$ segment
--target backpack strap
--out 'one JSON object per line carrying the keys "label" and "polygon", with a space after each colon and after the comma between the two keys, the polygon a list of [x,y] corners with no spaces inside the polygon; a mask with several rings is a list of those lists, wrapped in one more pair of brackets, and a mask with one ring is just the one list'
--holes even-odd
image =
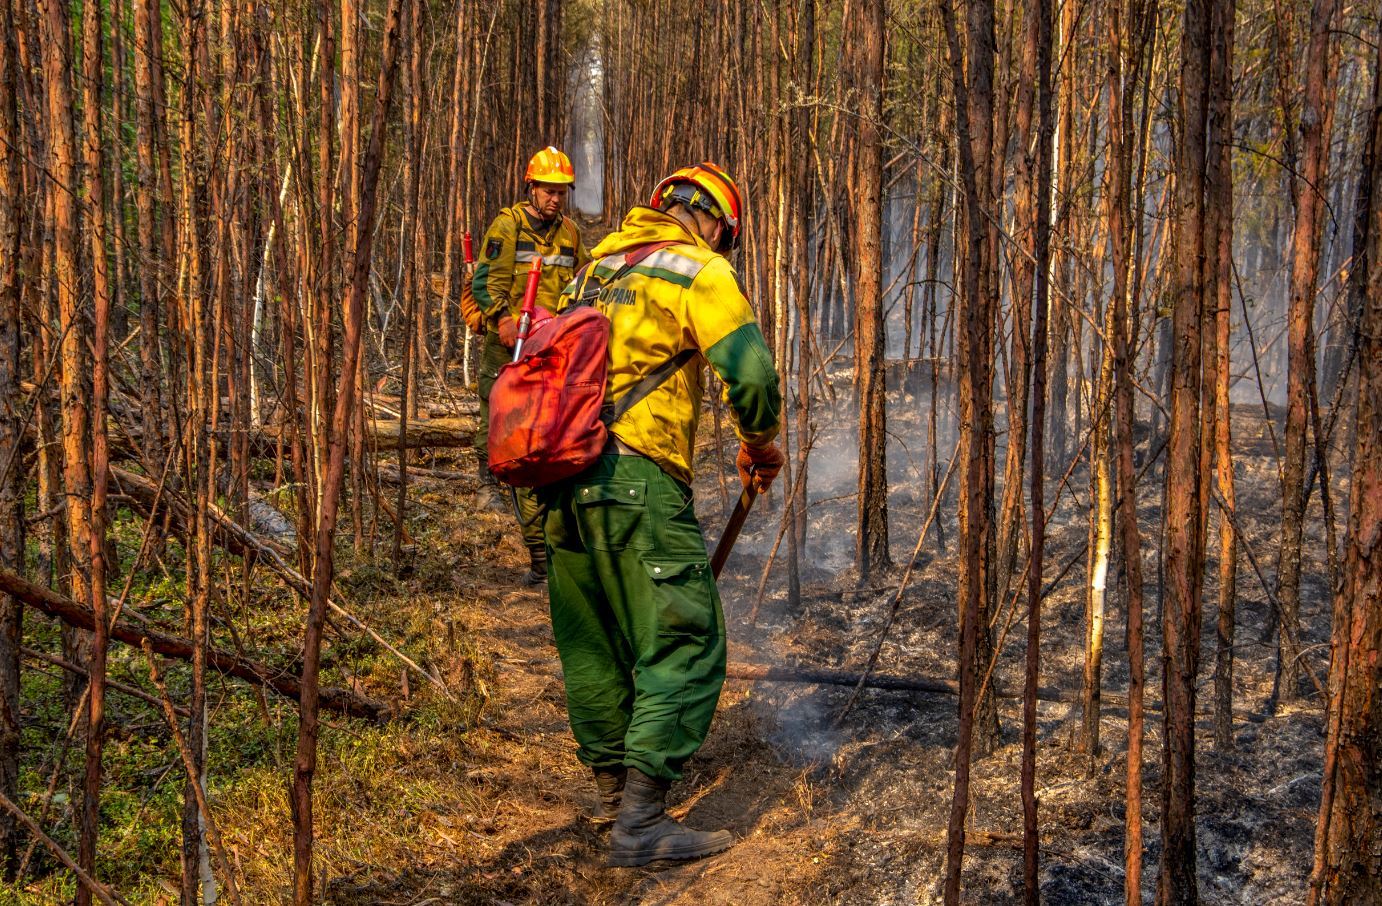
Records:
{"label": "backpack strap", "polygon": [[601,420],[608,428],[635,405],[640,402],[665,382],[669,377],[687,364],[700,351],[694,347],[682,350],[664,362],[642,379],[615,402],[604,407],[601,413]]}
{"label": "backpack strap", "polygon": [[[603,407],[600,420],[608,427],[659,387],[676,372],[692,360],[700,350],[689,348],[680,351],[657,367],[626,392],[616,401]],[[625,254],[625,263],[608,279],[603,281],[587,300],[589,273],[584,279],[575,304],[588,304],[594,301],[605,286],[612,284],[655,252],[679,243],[676,241],[659,241],[639,247]]]}
{"label": "backpack strap", "polygon": [[[658,251],[679,243],[676,241],[659,241],[640,246],[624,254],[625,263],[607,279],[598,279],[595,274],[595,266],[598,262],[591,260],[573,277],[573,281],[579,281],[579,288],[572,301],[572,306],[593,304],[605,287],[615,282],[648,257]],[[592,278],[596,278],[596,285],[591,288],[590,283]]]}

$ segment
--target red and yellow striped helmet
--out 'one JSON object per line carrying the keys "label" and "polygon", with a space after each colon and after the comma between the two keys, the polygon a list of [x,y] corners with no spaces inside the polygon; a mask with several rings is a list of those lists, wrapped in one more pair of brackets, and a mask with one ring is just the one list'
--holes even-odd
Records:
{"label": "red and yellow striped helmet", "polygon": [[552,145],[540,150],[530,159],[525,174],[525,181],[532,183],[561,184],[574,184],[575,180],[574,168],[568,156]]}
{"label": "red and yellow striped helmet", "polygon": [[676,201],[701,210],[723,222],[725,226],[725,236],[722,240],[722,249],[729,250],[738,246],[741,232],[742,197],[736,183],[717,165],[707,161],[700,164],[681,168],[659,182],[652,195],[650,205],[660,211]]}

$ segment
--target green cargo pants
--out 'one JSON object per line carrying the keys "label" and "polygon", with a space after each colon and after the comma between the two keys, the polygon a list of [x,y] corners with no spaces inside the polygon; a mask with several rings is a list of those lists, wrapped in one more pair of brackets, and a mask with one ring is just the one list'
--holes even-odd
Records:
{"label": "green cargo pants", "polygon": [[[488,456],[489,397],[501,366],[511,360],[513,351],[501,343],[495,330],[491,330],[486,333],[482,349],[477,378],[479,401],[479,420],[474,441],[476,451],[485,461],[487,468]],[[546,511],[531,489],[516,488],[519,526],[525,546],[532,552],[541,552],[544,546],[543,527]]]}
{"label": "green cargo pants", "polygon": [[708,733],[725,677],[726,641],[721,605],[694,510],[691,489],[642,456],[605,455],[579,476],[542,489],[549,506],[546,525],[550,570],[549,588],[552,623],[564,673],[569,717],[582,762],[596,769],[626,764],[656,778],[680,779],[683,764],[700,746]]}

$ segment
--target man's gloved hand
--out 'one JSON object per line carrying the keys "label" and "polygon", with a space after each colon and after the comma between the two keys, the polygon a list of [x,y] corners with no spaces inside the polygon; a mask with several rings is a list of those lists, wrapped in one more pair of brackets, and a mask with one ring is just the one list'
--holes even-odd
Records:
{"label": "man's gloved hand", "polygon": [[500,342],[505,346],[512,349],[516,344],[518,336],[518,324],[512,316],[506,315],[499,319],[497,326]]}
{"label": "man's gloved hand", "polygon": [[751,483],[758,493],[766,492],[781,470],[785,461],[783,455],[776,445],[772,444],[757,446],[742,443],[736,459],[736,465],[742,482],[745,488],[749,488]]}

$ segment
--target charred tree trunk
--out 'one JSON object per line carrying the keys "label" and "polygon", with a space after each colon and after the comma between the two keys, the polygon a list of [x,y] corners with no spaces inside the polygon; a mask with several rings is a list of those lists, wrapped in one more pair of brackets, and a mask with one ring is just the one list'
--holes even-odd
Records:
{"label": "charred tree trunk", "polygon": [[[211,72],[206,57],[206,8],[200,0],[186,4],[180,22],[184,59],[178,110],[179,141],[184,150],[179,183],[178,306],[179,359],[184,379],[182,403],[189,415],[183,448],[185,479],[196,502],[195,515],[185,542],[188,554],[187,587],[187,617],[193,646],[186,740],[199,776],[203,768],[207,705],[205,680],[212,574],[208,511],[211,495],[215,493],[210,435],[220,398],[213,377],[212,319],[207,312],[207,283],[204,270],[203,209],[206,163],[213,155],[197,150],[199,109],[209,124],[210,100],[204,84]],[[190,776],[183,785],[181,901],[192,905],[200,899],[202,827],[196,803],[198,776]]]}
{"label": "charred tree trunk", "polygon": [[1163,726],[1162,851],[1157,890],[1158,906],[1192,906],[1197,900],[1194,812],[1194,718],[1200,635],[1202,549],[1200,504],[1201,340],[1203,312],[1204,200],[1206,148],[1207,78],[1211,40],[1211,3],[1225,0],[1188,0],[1184,16],[1180,65],[1179,138],[1176,157],[1176,210],[1173,224],[1175,253],[1173,285],[1171,400],[1166,483],[1167,493],[1163,615],[1163,697],[1167,715]]}
{"label": "charred tree trunk", "polygon": [[855,208],[856,273],[855,385],[859,410],[859,472],[857,514],[856,561],[859,583],[866,584],[891,568],[888,539],[886,453],[886,387],[884,363],[884,316],[882,304],[883,260],[881,254],[882,217],[884,22],[884,0],[865,0],[857,5],[852,30],[850,70],[856,74],[855,92],[861,106],[859,119]]}
{"label": "charred tree trunk", "polygon": [[[409,57],[408,80],[408,105],[406,119],[405,204],[399,247],[403,258],[404,280],[399,421],[399,478],[396,502],[397,513],[391,554],[396,568],[400,568],[406,514],[408,475],[408,426],[410,414],[416,410],[417,401],[413,386],[414,362],[412,336],[414,320],[425,277],[421,269],[420,252],[417,246],[421,231],[418,206],[422,159],[421,111],[422,105],[422,82],[421,17],[418,3],[412,3],[408,16],[407,43]],[[443,317],[445,317],[444,302],[450,288],[443,287]],[[452,264],[448,247],[448,267]]]}
{"label": "charred tree trunk", "polygon": [[947,906],[958,904],[969,794],[970,761],[974,750],[977,724],[980,750],[984,750],[985,722],[979,711],[978,688],[987,666],[980,637],[988,634],[992,493],[991,443],[992,325],[994,306],[990,294],[993,276],[987,250],[988,175],[993,142],[994,9],[991,0],[977,0],[967,6],[966,43],[962,50],[951,2],[942,0],[940,7],[946,33],[951,67],[961,175],[965,194],[963,306],[964,325],[959,334],[960,459],[965,468],[961,494],[959,562],[960,654],[959,736],[955,756],[956,775],[948,828],[944,895]]}
{"label": "charred tree trunk", "polygon": [[1134,222],[1130,216],[1133,145],[1124,140],[1135,138],[1131,104],[1127,103],[1127,87],[1139,85],[1147,59],[1148,44],[1155,25],[1154,5],[1135,0],[1129,5],[1130,32],[1125,25],[1123,0],[1112,0],[1107,9],[1108,58],[1107,87],[1109,135],[1108,164],[1105,170],[1105,204],[1113,283],[1111,296],[1115,425],[1120,534],[1127,589],[1126,625],[1129,668],[1127,760],[1125,790],[1124,892],[1126,906],[1140,906],[1143,859],[1142,824],[1142,763],[1145,672],[1143,630],[1143,564],[1137,511],[1133,429],[1134,417],[1132,339],[1137,335],[1133,316],[1135,288],[1132,284]]}
{"label": "charred tree trunk", "polygon": [[1029,53],[1034,58],[1038,108],[1037,144],[1034,156],[1036,207],[1033,235],[1035,300],[1033,304],[1032,355],[1031,470],[1029,476],[1031,549],[1027,593],[1027,647],[1024,679],[1021,790],[1024,819],[1024,902],[1030,906],[1039,903],[1039,861],[1038,804],[1035,793],[1037,700],[1040,663],[1041,589],[1045,547],[1045,416],[1047,373],[1049,281],[1053,119],[1051,74],[1053,5],[1047,0],[1035,0],[1028,22],[1029,33],[1024,51],[1024,81],[1034,75],[1026,69]]}

